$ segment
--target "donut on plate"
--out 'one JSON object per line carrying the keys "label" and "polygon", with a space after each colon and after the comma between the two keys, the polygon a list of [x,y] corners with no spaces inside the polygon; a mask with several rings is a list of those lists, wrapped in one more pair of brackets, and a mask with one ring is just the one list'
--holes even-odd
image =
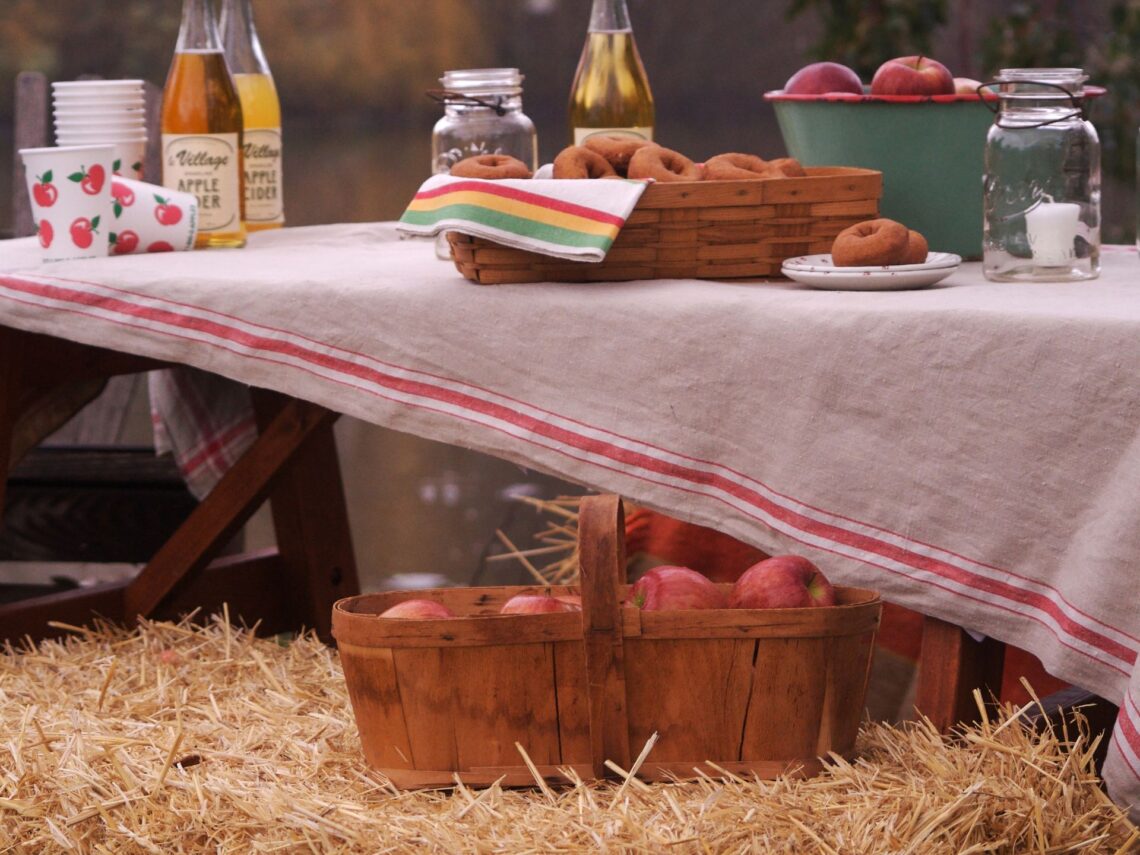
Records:
{"label": "donut on plate", "polygon": [[725,153],[709,158],[704,165],[704,180],[751,180],[784,177],[784,173],[772,164],[755,155],[740,153]]}
{"label": "donut on plate", "polygon": [[914,230],[909,230],[908,235],[908,243],[906,251],[902,259],[899,263],[904,264],[921,264],[925,262],[928,254],[928,242],[922,234]]}
{"label": "donut on plate", "polygon": [[881,218],[858,223],[840,232],[833,243],[831,254],[833,264],[838,267],[861,266],[885,266],[903,263],[909,241],[909,231],[906,226],[889,219]]}
{"label": "donut on plate", "polygon": [[652,144],[650,141],[636,137],[602,133],[588,137],[582,142],[583,146],[599,154],[607,160],[618,174],[622,176],[626,176],[630,160],[636,151]]}
{"label": "donut on plate", "polygon": [[486,179],[527,179],[531,177],[532,173],[525,163],[513,157],[499,154],[486,154],[469,157],[456,163],[449,171],[451,176]]}
{"label": "donut on plate", "polygon": [[555,158],[553,162],[553,179],[563,179],[615,178],[619,177],[611,164],[600,154],[584,146],[571,146],[562,150]]}
{"label": "donut on plate", "polygon": [[680,153],[652,143],[635,151],[630,161],[627,174],[630,179],[652,179],[663,182],[700,180],[701,172],[694,162]]}

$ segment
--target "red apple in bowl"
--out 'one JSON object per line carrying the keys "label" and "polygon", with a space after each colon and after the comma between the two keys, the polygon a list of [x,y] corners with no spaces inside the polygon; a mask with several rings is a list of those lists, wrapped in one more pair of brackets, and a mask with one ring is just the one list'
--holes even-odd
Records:
{"label": "red apple in bowl", "polygon": [[792,608],[835,605],[834,589],[816,565],[804,557],[796,555],[780,555],[768,558],[752,566],[736,581],[728,599],[731,608],[759,609],[764,608]]}
{"label": "red apple in bowl", "polygon": [[927,95],[954,94],[953,76],[945,66],[937,61],[924,56],[907,56],[888,60],[879,67],[871,82],[871,95]]}
{"label": "red apple in bowl", "polygon": [[863,94],[862,82],[856,72],[848,67],[834,62],[816,62],[803,67],[789,78],[784,87],[784,94],[823,94],[841,92],[856,94]]}
{"label": "red apple in bowl", "polygon": [[380,614],[381,618],[410,619],[442,619],[456,617],[455,613],[444,604],[429,599],[409,599],[397,603]]}
{"label": "red apple in bowl", "polygon": [[629,592],[629,602],[644,610],[718,609],[726,607],[726,598],[721,589],[708,578],[689,568],[669,565],[652,568],[634,583]]}
{"label": "red apple in bowl", "polygon": [[513,615],[576,612],[581,611],[580,605],[547,595],[530,595],[520,594],[512,597],[501,607],[500,614],[508,614]]}

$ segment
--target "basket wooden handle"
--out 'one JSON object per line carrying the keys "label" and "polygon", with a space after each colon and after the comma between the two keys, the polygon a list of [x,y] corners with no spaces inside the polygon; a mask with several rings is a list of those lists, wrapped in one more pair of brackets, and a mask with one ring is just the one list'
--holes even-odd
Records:
{"label": "basket wooden handle", "polygon": [[583,612],[584,649],[589,699],[589,719],[593,772],[599,779],[608,773],[604,763],[608,758],[627,770],[630,765],[621,607],[618,592],[625,579],[624,510],[619,496],[606,495],[584,497],[580,503],[578,525],[580,578]]}

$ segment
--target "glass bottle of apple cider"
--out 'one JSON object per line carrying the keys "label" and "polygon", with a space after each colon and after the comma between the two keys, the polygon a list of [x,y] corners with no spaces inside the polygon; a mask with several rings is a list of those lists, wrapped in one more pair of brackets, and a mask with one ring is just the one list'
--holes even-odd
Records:
{"label": "glass bottle of apple cider", "polygon": [[165,86],[161,123],[162,182],[165,186],[195,194],[199,200],[197,247],[239,247],[245,245],[246,231],[243,223],[242,116],[240,100],[225,60],[216,23],[208,0],[184,0],[181,24],[175,52]]}
{"label": "glass bottle of apple cider", "polygon": [[244,129],[243,145],[244,163],[245,222],[247,230],[254,231],[284,226],[281,114],[277,91],[254,25],[251,0],[222,0],[219,25],[224,52],[235,82],[242,106]]}
{"label": "glass bottle of apple cider", "polygon": [[588,34],[571,90],[569,108],[569,123],[574,144],[580,144],[586,138],[596,133],[622,134],[648,139],[653,139],[655,110],[647,76],[636,46],[625,0],[593,0]]}

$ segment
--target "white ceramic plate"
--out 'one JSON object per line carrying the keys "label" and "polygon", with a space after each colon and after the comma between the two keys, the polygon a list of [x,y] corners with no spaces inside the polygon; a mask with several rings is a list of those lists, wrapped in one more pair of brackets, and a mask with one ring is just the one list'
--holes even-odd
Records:
{"label": "white ceramic plate", "polygon": [[931,252],[924,264],[865,267],[836,267],[828,254],[789,258],[783,262],[782,272],[789,278],[812,287],[831,290],[859,290],[864,291],[899,290],[926,287],[944,279],[956,270],[961,262],[960,256],[951,253]]}

